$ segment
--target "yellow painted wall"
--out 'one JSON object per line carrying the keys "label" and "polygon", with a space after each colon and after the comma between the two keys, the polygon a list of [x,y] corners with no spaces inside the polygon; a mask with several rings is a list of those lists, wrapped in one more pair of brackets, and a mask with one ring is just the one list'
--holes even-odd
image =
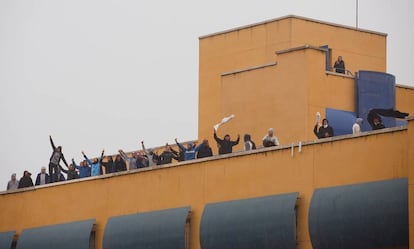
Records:
{"label": "yellow painted wall", "polygon": [[[252,135],[252,139],[259,146],[269,127],[275,128],[275,133],[281,144],[288,144],[299,141],[315,139],[313,128],[315,124],[315,114],[319,111],[324,118],[326,107],[354,112],[355,102],[354,78],[325,72],[325,55],[322,51],[310,48],[306,48],[278,55],[278,61],[276,65],[266,65],[260,68],[235,73],[222,76],[220,92],[222,93],[220,113],[224,116],[235,114],[235,119],[221,127],[218,133],[220,138],[229,133],[235,139],[236,135],[248,133]],[[242,150],[244,144],[240,143],[234,150]],[[209,133],[212,134],[212,127]]]}
{"label": "yellow painted wall", "polygon": [[96,218],[96,236],[97,248],[102,248],[102,242],[105,225],[109,217],[114,216],[186,206],[192,206],[191,221],[191,249],[199,249],[199,229],[203,208],[208,203],[217,202],[299,191],[300,197],[298,204],[298,249],[312,248],[309,237],[307,216],[312,194],[315,188],[333,186],[404,177],[408,176],[408,154],[412,160],[412,153],[407,145],[409,140],[409,131],[402,129],[391,132],[357,137],[348,136],[344,139],[338,138],[324,142],[320,140],[314,144],[304,145],[300,154],[296,147],[293,158],[289,147],[280,149],[266,149],[252,153],[244,153],[184,163],[174,166],[168,166],[152,170],[145,170],[112,176],[106,176],[77,181],[15,193],[0,194],[0,231],[16,230],[18,234],[25,228],[61,223],[92,218]]}
{"label": "yellow painted wall", "polygon": [[396,88],[396,109],[401,111],[410,113],[410,115],[414,115],[414,88],[412,87],[398,86]]}
{"label": "yellow painted wall", "polygon": [[[300,46],[307,44],[315,46],[329,45],[332,49],[332,57],[334,61],[338,55],[343,55],[347,68],[351,71],[365,70],[386,71],[386,35],[372,32],[367,32],[298,17],[288,17],[280,19],[213,35],[201,37],[199,43],[199,123],[198,139],[207,138],[212,142],[212,127],[224,117],[234,112],[241,113],[241,109],[250,110],[246,101],[231,99],[240,96],[246,96],[254,90],[247,82],[266,84],[267,92],[279,93],[291,93],[285,97],[292,99],[299,99],[304,96],[301,87],[305,87],[308,93],[306,105],[292,108],[302,115],[305,108],[307,115],[302,116],[302,123],[305,129],[298,134],[307,134],[298,138],[302,140],[314,138],[312,131],[315,120],[315,114],[317,110],[324,116],[325,107],[354,111],[354,79],[325,73],[325,53],[315,49],[275,54],[275,52]],[[297,128],[294,124],[294,132],[285,133],[283,127],[290,115],[277,109],[269,110],[261,110],[257,108],[254,112],[264,112],[253,115],[262,117],[265,112],[280,118],[272,118],[267,120],[248,119],[242,115],[244,125],[236,125],[236,118],[233,123],[219,132],[221,136],[228,132],[234,137],[239,133],[243,134],[247,132],[255,134],[255,141],[260,143],[267,129],[271,126],[275,128],[277,133],[281,129],[283,134],[276,134],[282,138],[284,142],[291,142],[298,139]],[[248,71],[241,76],[231,74],[227,76],[221,76],[225,73],[258,66],[273,62],[277,62],[273,73]],[[276,105],[289,100],[272,100]],[[260,102],[263,98],[250,100],[256,103]],[[292,81],[296,89],[286,83]],[[235,107],[236,103],[244,106]],[[268,106],[270,102],[260,106]],[[235,149],[241,149],[240,145]],[[230,85],[235,87],[230,89]]]}
{"label": "yellow painted wall", "polygon": [[332,24],[330,25],[322,22],[318,23],[305,19],[296,18],[292,20],[292,47],[308,44],[318,46],[328,45],[332,50],[332,66],[340,54],[345,62],[346,68],[353,73],[359,70],[364,70],[386,72],[386,35],[372,32],[366,32],[352,28],[345,28],[342,26]]}

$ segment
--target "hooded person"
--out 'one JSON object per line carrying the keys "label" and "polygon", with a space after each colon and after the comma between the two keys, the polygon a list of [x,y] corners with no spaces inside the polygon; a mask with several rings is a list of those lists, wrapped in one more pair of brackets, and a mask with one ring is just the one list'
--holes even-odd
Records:
{"label": "hooded person", "polygon": [[245,151],[247,151],[256,149],[256,145],[255,144],[251,139],[251,135],[249,134],[245,134],[244,137],[244,147]]}
{"label": "hooded person", "polygon": [[334,132],[333,127],[329,126],[329,123],[327,119],[325,117],[322,121],[322,125],[316,124],[315,123],[314,129],[314,133],[319,139],[323,138],[332,137],[334,136]]}
{"label": "hooded person", "polygon": [[265,135],[262,141],[264,147],[278,146],[279,144],[278,138],[275,136],[274,135],[274,130],[273,128],[269,128],[268,133],[269,134]]}
{"label": "hooded person", "polygon": [[23,174],[23,175],[19,181],[19,182],[18,188],[21,189],[19,188],[24,188],[34,186],[33,182],[31,178],[31,173],[29,171],[25,170]]}
{"label": "hooded person", "polygon": [[240,135],[239,134],[237,138],[235,141],[231,141],[230,135],[228,134],[225,135],[223,139],[218,138],[217,133],[216,135],[216,131],[214,128],[214,139],[216,140],[219,150],[219,155],[225,154],[232,153],[232,148],[239,143],[240,137]]}
{"label": "hooded person", "polygon": [[367,120],[370,125],[372,128],[372,130],[376,130],[386,128],[382,122],[382,120],[381,116],[386,117],[391,117],[396,118],[403,119],[409,116],[409,113],[401,112],[392,108],[388,109],[382,109],[378,108],[376,109],[371,109],[368,114],[367,116]]}
{"label": "hooded person", "polygon": [[359,134],[361,132],[361,128],[363,121],[363,119],[361,118],[357,118],[355,122],[352,127],[352,131],[354,135],[357,134]]}

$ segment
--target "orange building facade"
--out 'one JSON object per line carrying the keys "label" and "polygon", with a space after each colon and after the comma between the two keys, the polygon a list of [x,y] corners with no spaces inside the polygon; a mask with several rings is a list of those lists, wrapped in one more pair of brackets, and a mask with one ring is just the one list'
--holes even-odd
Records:
{"label": "orange building facade", "polygon": [[[323,117],[331,114],[356,113],[365,95],[355,91],[360,70],[386,73],[386,34],[362,30],[295,16],[289,16],[206,36],[200,38],[199,99],[199,140],[206,138],[215,143],[212,138],[213,126],[226,116],[234,114],[235,118],[218,129],[219,138],[228,133],[233,137],[249,133],[259,146],[269,127],[273,127],[281,145],[244,152],[242,142],[234,148],[234,154],[217,155],[216,146],[212,146],[215,156],[163,166],[157,166],[14,191],[0,193],[0,248],[28,248],[175,248],[179,249],[256,248],[326,249],[339,248],[412,248],[414,203],[414,118],[408,117],[402,124],[376,131],[365,131],[357,135],[345,134],[318,140],[313,133],[316,112],[320,112]],[[414,89],[406,86],[394,85],[395,109],[414,114]],[[348,74],[333,73],[330,69],[335,59],[340,55],[344,58]]]}

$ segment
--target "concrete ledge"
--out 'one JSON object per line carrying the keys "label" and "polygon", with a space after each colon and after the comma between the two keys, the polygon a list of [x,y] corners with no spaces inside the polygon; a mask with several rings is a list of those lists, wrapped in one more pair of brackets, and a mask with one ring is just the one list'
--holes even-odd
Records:
{"label": "concrete ledge", "polygon": [[350,78],[355,79],[355,78],[354,76],[340,73],[338,73],[330,71],[325,71],[326,75],[341,76],[346,78]]}
{"label": "concrete ledge", "polygon": [[240,73],[254,70],[259,69],[260,69],[268,67],[275,66],[277,65],[277,62],[271,62],[273,63],[269,63],[260,65],[247,68],[243,69],[236,70],[228,72],[222,73],[221,76],[225,76],[229,75],[236,74]]}
{"label": "concrete ledge", "polygon": [[401,88],[407,89],[414,90],[414,87],[405,85],[396,84],[396,87]]}
{"label": "concrete ledge", "polygon": [[328,22],[323,21],[304,17],[295,15],[288,15],[281,17],[267,20],[260,22],[242,26],[226,30],[219,32],[217,32],[199,37],[199,39],[202,39],[210,37],[224,34],[244,29],[251,28],[256,26],[263,25],[270,23],[275,22],[282,20],[291,18],[294,19],[298,19],[306,21],[313,22],[326,25],[342,28],[354,30],[366,33],[369,33],[382,36],[388,36],[386,35],[388,34],[379,32],[363,29],[361,29],[354,27]]}
{"label": "concrete ledge", "polygon": [[[196,164],[209,161],[230,159],[234,157],[247,156],[247,155],[258,154],[276,151],[291,150],[292,148],[298,147],[300,142],[302,147],[310,146],[319,144],[330,143],[338,141],[363,137],[372,136],[396,132],[406,131],[408,126],[397,126],[399,127],[388,128],[372,131],[362,132],[357,135],[350,134],[346,135],[332,137],[328,138],[294,142],[289,144],[271,147],[266,148],[262,147],[255,150],[247,151],[237,151],[230,154],[221,155],[217,155],[200,159],[196,159],[189,161],[178,162],[160,166],[155,166],[121,172],[113,173],[105,175],[89,177],[61,182],[32,187],[10,191],[4,191],[0,192],[0,195],[15,194],[31,191],[35,191],[44,188],[54,187],[65,184],[75,184],[83,181],[102,180],[109,178],[131,174],[143,173],[148,171],[159,170]],[[414,120],[414,115],[404,119],[410,122]]]}
{"label": "concrete ledge", "polygon": [[283,50],[276,51],[275,54],[279,55],[291,52],[302,50],[308,49],[312,49],[317,50],[322,52],[326,52],[326,49],[316,46],[305,44],[305,45],[297,47],[285,49]]}

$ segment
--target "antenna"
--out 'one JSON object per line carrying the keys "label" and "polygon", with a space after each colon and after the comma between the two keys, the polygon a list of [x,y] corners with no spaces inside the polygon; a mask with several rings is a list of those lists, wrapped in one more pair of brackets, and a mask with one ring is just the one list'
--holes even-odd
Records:
{"label": "antenna", "polygon": [[358,0],[356,0],[356,29],[358,29]]}

